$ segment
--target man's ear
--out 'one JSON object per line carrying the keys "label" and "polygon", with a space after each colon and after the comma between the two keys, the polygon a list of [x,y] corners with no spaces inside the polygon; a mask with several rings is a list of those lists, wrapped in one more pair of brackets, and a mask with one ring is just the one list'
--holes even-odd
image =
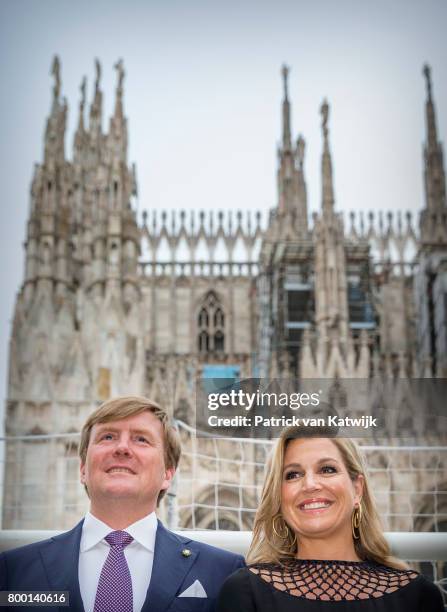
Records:
{"label": "man's ear", "polygon": [[85,464],[81,459],[80,466],[80,480],[81,484],[85,485]]}
{"label": "man's ear", "polygon": [[167,490],[170,486],[174,477],[175,473],[175,469],[174,467],[170,467],[165,469],[165,478],[162,484],[161,489],[162,490]]}

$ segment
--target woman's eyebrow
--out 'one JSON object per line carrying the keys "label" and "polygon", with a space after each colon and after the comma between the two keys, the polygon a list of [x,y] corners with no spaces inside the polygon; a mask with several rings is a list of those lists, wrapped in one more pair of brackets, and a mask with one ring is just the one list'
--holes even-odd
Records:
{"label": "woman's eyebrow", "polygon": [[324,462],[331,461],[331,462],[340,463],[336,458],[332,457],[327,457],[319,459],[318,463],[320,464]]}
{"label": "woman's eyebrow", "polygon": [[[328,461],[336,463],[340,463],[338,460],[332,457],[325,457],[318,460],[317,463],[319,465]],[[291,467],[295,467],[302,468],[301,464],[296,462],[292,462],[284,466],[284,470],[289,468]]]}
{"label": "woman's eyebrow", "polygon": [[289,468],[292,467],[296,467],[300,468],[302,467],[301,464],[294,462],[293,462],[284,466],[284,470]]}

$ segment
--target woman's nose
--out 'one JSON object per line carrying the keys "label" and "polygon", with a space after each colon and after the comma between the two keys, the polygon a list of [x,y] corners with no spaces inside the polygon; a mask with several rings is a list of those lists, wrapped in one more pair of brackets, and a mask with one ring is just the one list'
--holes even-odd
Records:
{"label": "woman's nose", "polygon": [[321,489],[321,485],[319,480],[318,475],[311,472],[307,472],[304,476],[303,481],[303,486],[305,490],[316,490]]}

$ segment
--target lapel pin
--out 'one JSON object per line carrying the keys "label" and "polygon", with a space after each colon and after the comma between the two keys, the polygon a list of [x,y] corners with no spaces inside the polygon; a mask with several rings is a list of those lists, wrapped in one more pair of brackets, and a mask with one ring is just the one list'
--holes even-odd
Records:
{"label": "lapel pin", "polygon": [[184,557],[188,557],[192,555],[191,550],[190,550],[186,548],[182,550],[182,554]]}

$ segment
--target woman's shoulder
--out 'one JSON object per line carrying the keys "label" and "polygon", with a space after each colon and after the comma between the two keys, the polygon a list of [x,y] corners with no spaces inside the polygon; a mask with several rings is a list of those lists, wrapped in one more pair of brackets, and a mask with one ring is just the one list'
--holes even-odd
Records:
{"label": "woman's shoulder", "polygon": [[249,567],[251,566],[245,566],[236,570],[236,571],[226,578],[225,583],[235,584],[245,582],[249,579]]}
{"label": "woman's shoulder", "polygon": [[416,583],[419,590],[419,596],[421,604],[421,609],[428,610],[435,612],[444,612],[444,603],[440,588],[434,583],[423,575],[418,573]]}
{"label": "woman's shoulder", "polygon": [[223,584],[221,589],[221,593],[237,591],[240,592],[244,591],[247,592],[250,590],[250,569],[246,566],[238,569],[233,573],[226,578]]}
{"label": "woman's shoulder", "polygon": [[247,571],[252,574],[258,575],[264,578],[267,576],[279,575],[286,571],[290,570],[293,565],[290,559],[285,559],[278,562],[261,562],[249,564],[246,568]]}
{"label": "woman's shoulder", "polygon": [[254,575],[259,575],[265,582],[269,581],[265,579],[272,571],[275,575],[277,571],[280,571],[281,565],[273,563],[256,563],[240,568],[228,577],[225,581],[222,587],[221,593],[230,592],[243,592],[248,593],[253,591],[258,583]]}
{"label": "woman's shoulder", "polygon": [[231,610],[231,612],[250,612],[255,609],[254,605],[252,587],[250,583],[250,573],[247,566],[239,569],[228,577],[223,584],[218,597],[217,606],[217,612],[227,612]]}

